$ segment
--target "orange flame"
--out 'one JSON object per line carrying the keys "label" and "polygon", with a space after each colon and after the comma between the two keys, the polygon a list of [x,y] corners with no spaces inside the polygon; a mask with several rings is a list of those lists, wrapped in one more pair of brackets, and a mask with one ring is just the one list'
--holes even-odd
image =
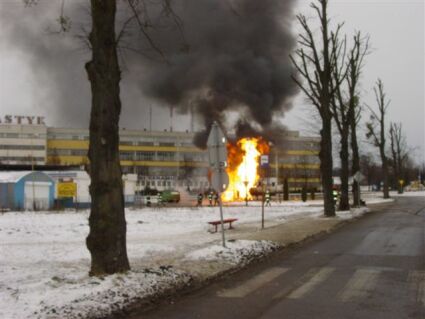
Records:
{"label": "orange flame", "polygon": [[260,156],[269,152],[269,144],[261,138],[242,138],[235,144],[227,144],[228,154],[228,165],[227,172],[229,176],[229,185],[227,189],[223,194],[222,199],[225,201],[229,201],[246,198],[251,199],[252,197],[249,191],[251,188],[256,186],[260,177],[258,170]]}

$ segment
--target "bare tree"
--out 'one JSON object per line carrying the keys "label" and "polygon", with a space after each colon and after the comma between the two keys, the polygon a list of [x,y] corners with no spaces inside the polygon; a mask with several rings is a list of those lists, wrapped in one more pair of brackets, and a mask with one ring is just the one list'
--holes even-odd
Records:
{"label": "bare tree", "polygon": [[[339,205],[339,210],[349,210],[349,175],[350,171],[349,166],[349,144],[350,130],[352,135],[353,159],[355,156],[356,169],[353,173],[358,171],[358,150],[356,128],[356,124],[360,118],[358,85],[361,72],[365,57],[368,51],[369,43],[369,37],[362,38],[361,33],[357,32],[353,38],[353,47],[349,50],[347,58],[346,66],[341,74],[340,68],[335,68],[333,73],[334,83],[341,83],[341,85],[336,87],[336,93],[333,97],[332,102],[332,107],[335,121],[340,137],[340,149],[341,171],[340,175],[341,179],[341,195]],[[359,186],[353,185],[357,190]],[[358,200],[353,202],[358,204]]]}
{"label": "bare tree", "polygon": [[[370,52],[369,49],[370,40],[369,36],[363,37],[359,31],[354,37],[354,41],[355,43],[353,49],[350,53],[349,60],[349,69],[347,79],[350,105],[349,110],[351,144],[352,162],[351,173],[353,175],[360,171],[360,157],[357,136],[358,123],[360,122],[362,110],[358,90],[358,86],[363,66],[364,66],[364,58]],[[352,189],[353,197],[353,204],[359,206],[360,202],[359,181],[353,179]]]}
{"label": "bare tree", "polygon": [[402,123],[390,123],[390,145],[392,157],[392,165],[394,172],[394,177],[395,183],[399,193],[403,193],[403,182],[402,182],[405,164],[408,158],[408,151],[405,137],[402,130]]}
{"label": "bare tree", "polygon": [[386,154],[386,141],[385,118],[390,101],[387,99],[382,80],[378,79],[374,88],[375,97],[378,107],[378,112],[375,112],[372,108],[368,106],[371,113],[370,120],[366,125],[367,130],[366,137],[372,140],[373,145],[379,149],[382,165],[383,193],[384,198],[389,198],[389,183],[388,179],[389,175],[388,168],[388,160]]}
{"label": "bare tree", "polygon": [[90,232],[87,238],[87,246],[91,254],[91,275],[100,275],[126,271],[130,269],[126,247],[126,223],[124,211],[124,203],[122,177],[119,154],[119,119],[121,110],[120,87],[121,74],[117,54],[117,46],[115,30],[116,0],[91,0],[91,6],[92,28],[89,39],[92,50],[92,60],[85,65],[91,85],[92,97],[92,106],[90,120],[90,139],[88,156],[90,161],[90,175],[91,179],[90,190],[92,201],[89,220]]}
{"label": "bare tree", "polygon": [[340,83],[335,83],[332,86],[332,76],[336,68],[339,68],[339,60],[342,54],[344,43],[339,40],[342,24],[337,25],[335,31],[330,31],[330,20],[328,16],[328,0],[317,0],[317,4],[311,2],[311,6],[315,11],[320,22],[321,33],[320,40],[317,40],[305,16],[301,14],[296,17],[302,28],[302,32],[299,36],[298,43],[299,47],[291,58],[292,62],[303,80],[299,79],[298,76],[293,76],[294,80],[315,107],[320,116],[322,126],[320,132],[321,138],[319,158],[321,163],[320,166],[322,185],[324,197],[324,212],[326,216],[335,216],[335,208],[332,193],[333,182],[332,175],[333,164],[332,153],[332,110],[331,105],[332,97],[335,93],[335,87],[338,87]]}
{"label": "bare tree", "polygon": [[[91,178],[90,193],[92,200],[91,210],[89,220],[90,231],[86,242],[91,255],[91,275],[111,274],[130,270],[126,247],[126,223],[124,209],[124,202],[122,176],[119,154],[119,121],[121,109],[120,90],[121,71],[118,59],[118,43],[124,33],[129,21],[135,21],[140,30],[142,35],[147,41],[152,49],[156,52],[165,60],[165,56],[153,41],[146,30],[150,23],[143,23],[141,11],[147,17],[146,11],[139,9],[139,5],[144,5],[144,0],[127,0],[126,3],[133,13],[124,24],[123,28],[117,35],[115,31],[117,6],[117,0],[90,0],[91,7],[92,29],[89,36],[89,42],[92,53],[92,59],[86,65],[86,69],[91,86],[92,96],[92,104],[90,120],[90,139],[88,156],[90,161],[88,170]],[[173,11],[169,0],[163,0],[163,9],[166,14],[174,19]]]}

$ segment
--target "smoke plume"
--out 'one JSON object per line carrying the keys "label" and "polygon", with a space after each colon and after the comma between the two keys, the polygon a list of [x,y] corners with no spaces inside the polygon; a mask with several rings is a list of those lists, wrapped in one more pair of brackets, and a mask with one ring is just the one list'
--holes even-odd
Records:
{"label": "smoke plume", "polygon": [[[262,135],[269,139],[283,130],[277,119],[291,108],[292,98],[298,91],[291,77],[293,71],[289,57],[295,43],[291,28],[295,0],[183,0],[172,2],[175,15],[163,13],[160,0],[144,2],[140,17],[145,21],[150,39],[162,53],[155,52],[150,43],[140,31],[136,19],[127,25],[120,44],[121,66],[123,70],[122,93],[123,108],[121,124],[137,125],[141,118],[148,116],[148,101],[157,101],[159,105],[172,106],[181,114],[194,113],[205,129],[196,136],[195,141],[198,146],[204,147],[211,122],[217,121],[240,137],[248,134]],[[57,122],[80,127],[87,126],[90,109],[90,88],[83,64],[90,59],[90,52],[81,41],[90,29],[89,7],[87,1],[65,1],[64,11],[60,12],[62,1],[41,0],[34,6],[26,9],[21,1],[0,2],[0,26],[10,49],[24,52],[34,72],[33,86],[35,87],[41,108],[49,106],[47,113],[54,114]],[[55,21],[63,12],[72,22],[72,35],[59,35],[53,32],[58,25]],[[126,1],[120,1],[116,30],[118,34],[131,12]]]}
{"label": "smoke plume", "polygon": [[[226,126],[228,111],[237,111],[238,131],[247,131],[247,126],[251,126],[250,131],[259,134],[273,133],[277,124],[273,122],[274,116],[278,116],[291,107],[292,98],[297,92],[297,88],[291,78],[293,71],[289,55],[294,46],[294,39],[291,28],[293,0],[236,0],[228,1],[206,0],[187,0],[176,10],[181,19],[184,33],[183,42],[187,50],[183,50],[177,33],[164,34],[153,39],[168,50],[164,51],[168,64],[152,63],[145,65],[145,71],[142,75],[141,88],[146,95],[177,106],[183,114],[190,109],[201,115],[205,128],[195,140],[198,146],[205,146],[208,129],[213,121],[217,121]],[[260,129],[256,130],[249,123],[257,124]]]}

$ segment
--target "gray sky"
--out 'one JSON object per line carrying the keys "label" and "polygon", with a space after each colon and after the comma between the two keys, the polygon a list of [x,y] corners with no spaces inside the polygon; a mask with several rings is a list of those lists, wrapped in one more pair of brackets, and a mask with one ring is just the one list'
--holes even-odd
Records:
{"label": "gray sky", "polygon": [[[372,88],[378,77],[382,79],[391,102],[388,121],[402,122],[410,145],[417,148],[415,157],[424,160],[425,144],[425,83],[424,79],[425,65],[424,0],[330,0],[331,15],[336,22],[345,21],[345,32],[351,35],[355,29],[370,34],[373,51],[367,59],[362,82],[363,101],[374,107],[375,103]],[[54,112],[58,98],[51,96],[51,90],[47,89],[51,85],[43,72],[34,69],[30,46],[23,45],[6,37],[7,29],[4,25],[5,21],[0,21],[3,26],[0,30],[0,115],[9,114],[34,114],[47,116],[47,125],[56,126],[66,125],[67,120]],[[169,128],[170,124],[168,117],[169,111],[165,108],[154,108],[157,103],[143,99],[138,93],[130,92],[129,97],[124,101],[123,113],[126,112],[126,106],[132,103],[141,104],[145,111],[153,104],[153,128],[162,129]],[[305,124],[303,120],[307,115],[304,99],[300,93],[296,100],[294,107],[282,120],[289,128],[304,130]],[[122,125],[137,128],[149,127],[149,116],[144,113],[129,117]],[[0,8],[0,20],[11,13],[4,10],[22,10],[21,0],[2,0]],[[180,129],[189,129],[188,117],[174,116],[174,127]],[[296,11],[312,16],[313,12],[308,5],[311,1],[307,0],[300,0]],[[85,78],[83,64],[67,66],[68,70]],[[82,85],[81,90],[88,91],[88,83]],[[80,126],[86,126],[87,120],[82,120]],[[87,114],[81,114],[82,119],[87,117],[89,109],[87,107]],[[25,23],[20,20],[15,20],[15,23]],[[82,54],[82,63],[87,55]],[[53,13],[58,8],[51,8]]]}
{"label": "gray sky", "polygon": [[[425,83],[424,79],[425,69],[425,59],[424,0],[330,0],[331,17],[337,22],[345,21],[344,31],[351,35],[355,29],[370,34],[373,52],[367,57],[361,83],[363,95],[362,100],[372,107],[376,106],[373,90],[374,85],[378,77],[383,80],[388,97],[391,101],[388,120],[402,123],[410,146],[416,148],[415,157],[420,160],[424,160],[425,144]],[[306,107],[295,107],[284,120],[290,127],[303,128]],[[308,5],[311,1],[303,0],[299,4],[299,10],[308,16],[312,12]],[[298,99],[298,105],[304,104],[301,93]]]}

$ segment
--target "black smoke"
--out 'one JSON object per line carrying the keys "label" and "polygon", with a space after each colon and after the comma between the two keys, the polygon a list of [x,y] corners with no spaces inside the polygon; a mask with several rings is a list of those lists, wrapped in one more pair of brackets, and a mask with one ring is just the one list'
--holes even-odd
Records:
{"label": "black smoke", "polygon": [[[251,123],[259,125],[261,133],[273,131],[276,126],[273,120],[291,107],[292,98],[297,92],[297,88],[291,77],[294,72],[289,57],[295,43],[291,28],[294,0],[233,0],[229,1],[205,0],[184,0],[175,10],[181,19],[184,33],[184,39],[179,38],[177,33],[162,34],[153,39],[167,49],[163,52],[169,64],[154,63],[146,64],[140,87],[146,95],[179,107],[181,112],[187,112],[190,105],[203,120],[205,129],[196,139],[198,146],[205,146],[208,129],[213,121],[217,121],[226,126],[229,111],[238,112],[239,126],[243,122],[245,127]],[[182,50],[182,41],[186,50]]]}
{"label": "black smoke", "polygon": [[[161,9],[162,0],[143,1],[141,18],[147,21],[145,25],[150,38],[161,53],[156,52],[141,33],[135,20],[129,24],[123,35],[119,52],[123,71],[122,94],[123,105],[122,122],[134,123],[138,119],[149,116],[145,100],[157,101],[164,106],[174,106],[182,115],[192,111],[198,116],[204,129],[195,139],[196,144],[204,147],[210,125],[214,121],[220,122],[222,126],[239,134],[250,130],[254,133],[273,136],[283,130],[277,119],[291,107],[292,98],[298,91],[290,76],[294,71],[288,58],[295,44],[291,28],[295,0],[189,0],[171,1],[175,15],[165,14]],[[84,37],[90,29],[89,2],[82,0],[65,1],[64,13],[72,22],[71,33],[66,35],[55,33],[62,1],[56,0],[40,0],[36,6],[25,8],[21,0],[0,2],[0,25],[11,46],[27,54],[37,79],[36,88],[54,105],[48,112],[64,118],[63,122],[73,125],[87,126],[90,109],[90,88],[83,64],[90,59],[90,52],[84,45]],[[131,12],[126,1],[119,1],[119,13],[117,21],[117,34]]]}

